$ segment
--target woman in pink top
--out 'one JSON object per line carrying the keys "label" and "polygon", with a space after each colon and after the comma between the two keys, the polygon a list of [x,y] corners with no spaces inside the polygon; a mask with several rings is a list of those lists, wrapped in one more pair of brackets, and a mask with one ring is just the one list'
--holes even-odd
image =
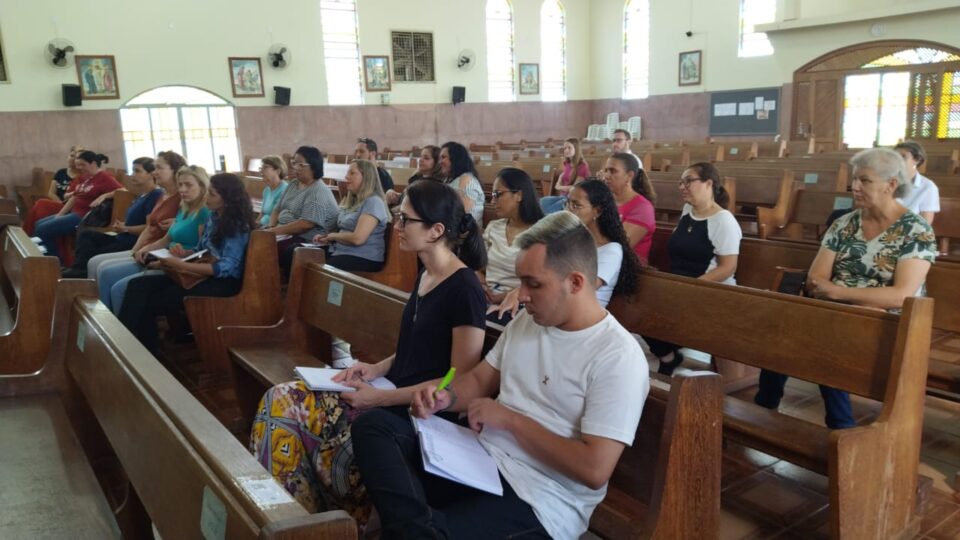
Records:
{"label": "woman in pink top", "polygon": [[614,196],[629,243],[644,264],[648,261],[655,224],[654,204],[656,197],[654,188],[634,157],[624,153],[618,153],[608,158],[603,173],[603,177]]}
{"label": "woman in pink top", "polygon": [[568,193],[574,185],[584,180],[590,176],[589,166],[583,156],[579,138],[569,138],[564,141],[562,170],[554,187],[555,196],[548,196],[540,198],[540,204],[545,214],[556,212],[564,209]]}

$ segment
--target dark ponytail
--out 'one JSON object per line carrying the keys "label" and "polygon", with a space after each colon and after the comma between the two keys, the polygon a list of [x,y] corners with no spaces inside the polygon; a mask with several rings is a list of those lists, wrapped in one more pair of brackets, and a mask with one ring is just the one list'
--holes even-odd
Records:
{"label": "dark ponytail", "polygon": [[77,157],[89,163],[96,163],[98,167],[105,163],[109,163],[109,158],[105,155],[101,154],[91,151],[87,150],[79,154]]}
{"label": "dark ponytail", "polygon": [[437,182],[417,182],[405,189],[404,194],[417,214],[424,222],[425,227],[438,223],[444,225],[444,232],[441,238],[466,266],[473,270],[483,269],[487,263],[486,251],[480,226],[470,213],[465,212],[461,197],[451,186]]}
{"label": "dark ponytail", "polygon": [[651,204],[655,204],[656,200],[656,192],[651,182],[643,169],[641,168],[639,158],[633,154],[621,153],[614,153],[611,157],[622,163],[626,171],[633,172],[633,177],[631,181],[631,188],[637,193],[645,197]]}
{"label": "dark ponytail", "polygon": [[[590,205],[599,211],[596,222],[600,234],[609,241],[617,243],[621,245],[623,255],[618,279],[613,291],[613,296],[629,296],[635,292],[641,267],[641,261],[630,244],[620,218],[618,208],[612,193],[606,183],[595,178],[591,178],[576,185],[572,188],[582,190],[586,195]],[[652,230],[646,234],[653,234]]]}
{"label": "dark ponytail", "polygon": [[702,181],[712,180],[712,189],[714,201],[723,208],[727,210],[730,200],[729,194],[724,187],[719,170],[712,163],[706,162],[698,162],[689,166],[687,170],[695,170]]}

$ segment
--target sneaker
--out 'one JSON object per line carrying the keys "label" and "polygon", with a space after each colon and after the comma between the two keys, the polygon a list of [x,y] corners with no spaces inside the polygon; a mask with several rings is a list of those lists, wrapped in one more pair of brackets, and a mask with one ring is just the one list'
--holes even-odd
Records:
{"label": "sneaker", "polygon": [[669,376],[671,376],[676,368],[682,364],[684,359],[683,355],[678,352],[674,352],[674,359],[669,362],[664,362],[662,359],[658,368],[658,373]]}

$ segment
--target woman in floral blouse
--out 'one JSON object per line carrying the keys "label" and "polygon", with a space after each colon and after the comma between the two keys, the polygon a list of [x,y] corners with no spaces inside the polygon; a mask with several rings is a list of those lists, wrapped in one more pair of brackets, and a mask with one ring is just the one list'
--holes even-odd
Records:
{"label": "woman in floral blouse", "polygon": [[[827,231],[820,249],[809,270],[806,286],[807,291],[812,297],[899,312],[905,297],[923,295],[925,278],[937,254],[934,232],[925,220],[899,203],[897,199],[906,196],[910,189],[902,157],[892,150],[879,148],[860,151],[850,161],[853,168],[852,192],[855,210],[838,218]],[[847,392],[821,386],[820,390],[826,404],[826,425],[832,429],[850,428],[855,425]],[[763,370],[755,403],[773,409],[778,407],[788,377]]]}

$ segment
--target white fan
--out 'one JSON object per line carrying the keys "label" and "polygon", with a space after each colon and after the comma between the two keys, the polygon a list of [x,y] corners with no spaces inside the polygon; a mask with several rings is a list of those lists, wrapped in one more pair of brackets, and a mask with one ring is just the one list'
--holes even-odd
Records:
{"label": "white fan", "polygon": [[72,66],[74,61],[74,46],[72,42],[68,40],[60,38],[56,38],[47,43],[44,47],[43,54],[46,61],[51,65],[55,67],[62,68]]}
{"label": "white fan", "polygon": [[457,60],[457,68],[461,71],[470,71],[476,65],[476,55],[474,51],[469,49],[464,49],[459,52]]}
{"label": "white fan", "polygon": [[292,60],[292,54],[288,47],[281,43],[276,43],[271,46],[268,52],[267,56],[269,64],[274,68],[281,69],[287,66]]}

